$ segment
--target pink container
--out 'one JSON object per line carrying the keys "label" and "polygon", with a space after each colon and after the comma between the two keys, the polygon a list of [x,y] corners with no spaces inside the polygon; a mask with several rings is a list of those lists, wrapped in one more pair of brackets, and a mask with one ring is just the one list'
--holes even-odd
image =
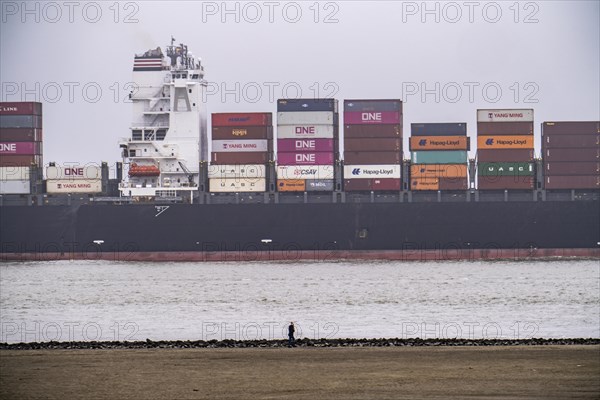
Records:
{"label": "pink container", "polygon": [[366,111],[364,112],[344,112],[344,124],[362,124],[360,125],[369,124],[402,124],[401,115],[399,112],[387,111]]}
{"label": "pink container", "polygon": [[39,145],[35,142],[2,142],[0,145],[0,154],[5,155],[32,155],[39,154]]}
{"label": "pink container", "polygon": [[313,152],[309,153],[293,152],[278,152],[277,159],[277,165],[332,165],[334,162],[334,154],[331,152]]}
{"label": "pink container", "polygon": [[334,152],[334,139],[279,139],[277,142],[278,152]]}

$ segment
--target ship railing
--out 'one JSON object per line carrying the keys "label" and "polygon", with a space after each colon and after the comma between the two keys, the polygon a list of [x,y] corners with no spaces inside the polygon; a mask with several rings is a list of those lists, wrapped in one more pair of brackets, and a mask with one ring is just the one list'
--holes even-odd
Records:
{"label": "ship railing", "polygon": [[137,124],[135,123],[130,126],[129,129],[147,129],[164,128],[168,128],[170,123],[166,122],[157,122],[154,124],[146,124],[142,122],[143,123]]}

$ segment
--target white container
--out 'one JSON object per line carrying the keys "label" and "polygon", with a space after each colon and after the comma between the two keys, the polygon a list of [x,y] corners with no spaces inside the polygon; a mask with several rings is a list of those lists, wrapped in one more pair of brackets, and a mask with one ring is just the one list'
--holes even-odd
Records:
{"label": "white container", "polygon": [[208,178],[211,179],[238,178],[247,178],[251,179],[256,178],[266,178],[266,169],[265,165],[257,164],[237,164],[235,165],[210,165],[208,168]]}
{"label": "white container", "polygon": [[30,167],[26,166],[10,166],[8,167],[0,167],[0,181],[25,181],[30,179]]}
{"label": "white container", "polygon": [[268,152],[268,141],[265,139],[261,140],[212,140],[212,151],[215,152]]}
{"label": "white container", "polygon": [[266,179],[236,179],[228,178],[226,179],[209,179],[209,191],[214,193],[237,192],[266,192]]}
{"label": "white container", "polygon": [[0,181],[0,194],[30,194],[30,184],[29,180],[10,180],[8,181]]}
{"label": "white container", "polygon": [[313,112],[277,112],[277,125],[300,125],[304,124],[327,125],[334,125],[334,113],[327,111],[315,111]]}
{"label": "white container", "polygon": [[314,138],[333,139],[335,136],[334,127],[333,125],[303,124],[298,124],[296,125],[279,125],[277,128],[277,132],[276,137],[279,139],[293,139]]}
{"label": "white container", "polygon": [[93,164],[81,165],[70,164],[68,165],[47,166],[46,171],[46,180],[75,180],[79,179],[92,180],[101,180],[101,168],[97,165]]}
{"label": "white container", "polygon": [[401,179],[401,165],[391,164],[393,165],[344,165],[344,179],[368,179],[377,178],[381,179],[386,178]]}
{"label": "white container", "polygon": [[47,180],[47,192],[52,194],[69,193],[98,193],[102,191],[102,186],[100,180],[90,180],[84,179],[72,180]]}
{"label": "white container", "polygon": [[477,112],[477,122],[534,122],[534,109],[479,109]]}
{"label": "white container", "polygon": [[316,166],[277,166],[277,179],[291,179],[295,180],[300,179],[334,179],[334,167],[329,165],[320,165]]}

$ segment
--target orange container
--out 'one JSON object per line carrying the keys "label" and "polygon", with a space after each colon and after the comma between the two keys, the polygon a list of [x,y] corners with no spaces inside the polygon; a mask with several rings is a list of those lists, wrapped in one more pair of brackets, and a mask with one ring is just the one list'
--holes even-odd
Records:
{"label": "orange container", "polygon": [[467,190],[468,186],[468,182],[465,176],[458,178],[414,178],[410,180],[410,189],[415,191],[424,190]]}
{"label": "orange container", "polygon": [[411,167],[411,178],[467,178],[467,164],[413,164]]}
{"label": "orange container", "polygon": [[277,191],[282,192],[290,192],[305,191],[306,187],[305,180],[277,180]]}
{"label": "orange container", "polygon": [[534,136],[532,135],[508,136],[510,135],[499,135],[497,136],[478,136],[478,149],[534,149]]}
{"label": "orange container", "polygon": [[410,139],[410,151],[431,150],[469,150],[469,142],[467,136],[412,136]]}

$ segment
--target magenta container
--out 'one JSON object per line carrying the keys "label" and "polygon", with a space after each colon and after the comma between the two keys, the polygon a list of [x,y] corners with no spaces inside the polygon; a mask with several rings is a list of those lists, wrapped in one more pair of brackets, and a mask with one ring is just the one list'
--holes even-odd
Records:
{"label": "magenta container", "polygon": [[278,152],[334,152],[334,139],[279,139],[277,142]]}
{"label": "magenta container", "polygon": [[402,124],[401,114],[399,112],[387,111],[366,111],[364,112],[344,112],[344,124],[357,124],[361,125],[378,124]]}
{"label": "magenta container", "polygon": [[32,155],[39,154],[39,145],[35,142],[2,142],[0,145],[0,154],[5,155]]}
{"label": "magenta container", "polygon": [[332,165],[334,162],[334,154],[331,152],[309,152],[311,153],[303,152],[278,152],[277,157],[277,165]]}

